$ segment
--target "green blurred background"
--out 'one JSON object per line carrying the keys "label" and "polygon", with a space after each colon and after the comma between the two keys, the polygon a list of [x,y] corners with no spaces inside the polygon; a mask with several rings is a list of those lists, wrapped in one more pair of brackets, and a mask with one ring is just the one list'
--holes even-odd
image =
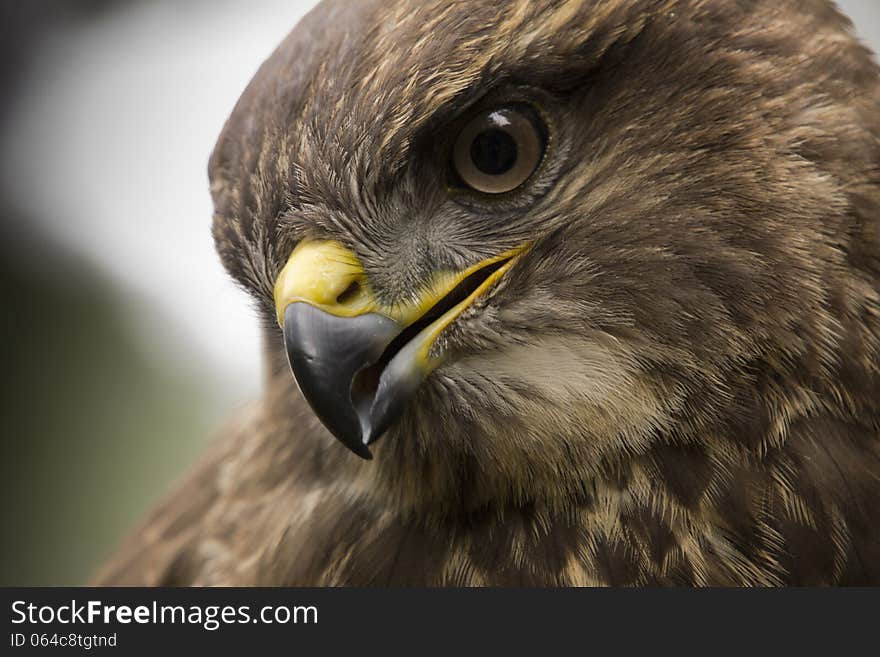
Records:
{"label": "green blurred background", "polygon": [[20,234],[11,239],[5,235],[0,281],[5,310],[0,337],[3,348],[4,387],[0,403],[4,434],[0,449],[0,476],[4,482],[0,512],[3,528],[3,557],[0,563],[0,584],[79,584],[122,531],[195,455],[214,421],[209,396],[196,378],[155,357],[130,333],[124,294],[84,260],[51,246],[35,235],[23,246]]}
{"label": "green blurred background", "polygon": [[[116,542],[191,464],[225,416],[260,393],[259,329],[247,299],[226,277],[215,256],[209,232],[211,211],[205,171],[209,151],[238,95],[262,61],[313,2],[292,0],[0,0],[0,261],[2,386],[0,401],[0,585],[60,585],[84,583]],[[840,3],[875,50],[880,46],[880,1],[846,0]]]}

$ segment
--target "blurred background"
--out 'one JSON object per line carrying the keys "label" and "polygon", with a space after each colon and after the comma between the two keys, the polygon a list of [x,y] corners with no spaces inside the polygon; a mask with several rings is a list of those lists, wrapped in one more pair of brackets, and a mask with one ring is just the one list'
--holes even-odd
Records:
{"label": "blurred background", "polygon": [[[59,585],[83,583],[119,539],[189,466],[224,418],[260,393],[259,327],[247,297],[228,280],[214,252],[210,234],[211,206],[206,176],[207,158],[226,117],[255,70],[314,1],[305,0],[0,0],[0,260],[2,385],[0,399],[0,585]],[[875,51],[880,50],[880,0],[841,0],[861,36]]]}
{"label": "blurred background", "polygon": [[259,327],[246,296],[229,281],[216,257],[210,232],[212,210],[207,181],[207,158],[232,107],[257,68],[314,1],[289,0],[0,0],[0,258],[2,386],[0,390],[0,584],[74,584],[84,582],[119,539],[191,464],[224,418],[260,393]]}

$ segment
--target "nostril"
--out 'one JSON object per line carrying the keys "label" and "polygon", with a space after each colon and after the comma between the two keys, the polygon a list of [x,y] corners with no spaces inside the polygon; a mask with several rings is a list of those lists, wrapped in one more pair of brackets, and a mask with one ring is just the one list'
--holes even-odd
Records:
{"label": "nostril", "polygon": [[361,288],[360,284],[356,279],[337,297],[336,302],[341,305],[343,305],[353,300],[360,294]]}

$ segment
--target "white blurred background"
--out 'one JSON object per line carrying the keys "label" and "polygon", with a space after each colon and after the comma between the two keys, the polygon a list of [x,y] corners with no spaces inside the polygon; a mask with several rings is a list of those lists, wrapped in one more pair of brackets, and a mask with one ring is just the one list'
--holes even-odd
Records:
{"label": "white blurred background", "polygon": [[212,383],[224,403],[257,393],[260,373],[258,328],[244,295],[224,276],[210,237],[211,207],[206,175],[208,155],[237,98],[264,59],[314,2],[290,0],[204,0],[200,1],[125,3],[79,25],[66,24],[49,34],[29,64],[28,77],[16,97],[2,141],[2,183],[10,196],[22,199],[50,236],[89,260],[127,292],[132,326],[156,356],[195,368],[199,377]]}
{"label": "white blurred background", "polygon": [[[192,460],[207,436],[235,407],[258,394],[261,376],[259,327],[246,296],[228,280],[216,256],[210,234],[211,208],[206,176],[207,158],[226,117],[256,68],[314,2],[290,0],[98,1],[28,3],[14,0],[6,27],[14,37],[16,15],[27,30],[18,35],[15,70],[7,71],[13,91],[0,117],[0,196],[4,203],[3,243],[12,274],[34,282],[31,297],[13,295],[12,312],[31,319],[20,328],[49,350],[43,370],[19,353],[16,367],[7,367],[6,420],[3,522],[12,535],[0,572],[0,584],[80,583],[118,536]],[[839,3],[874,50],[880,49],[880,0],[844,0]],[[65,398],[72,409],[59,410]],[[43,404],[27,402],[35,395]]]}

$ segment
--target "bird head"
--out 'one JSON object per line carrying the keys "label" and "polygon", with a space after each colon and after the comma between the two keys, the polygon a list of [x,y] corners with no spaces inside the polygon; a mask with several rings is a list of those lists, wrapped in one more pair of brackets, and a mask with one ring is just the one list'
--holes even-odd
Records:
{"label": "bird head", "polygon": [[[305,399],[329,432],[384,476],[447,498],[565,496],[584,489],[596,475],[617,477],[632,460],[662,445],[674,458],[722,461],[726,451],[758,448],[770,416],[766,396],[791,375],[817,376],[839,361],[841,327],[832,292],[845,269],[854,228],[840,168],[860,164],[860,106],[852,100],[856,63],[867,57],[830,3],[661,1],[347,2],[324,2],[301,22],[261,68],[228,120],[210,162],[216,244],[227,269],[253,295],[266,319],[270,358],[286,359]],[[290,371],[271,379],[289,393]]]}

